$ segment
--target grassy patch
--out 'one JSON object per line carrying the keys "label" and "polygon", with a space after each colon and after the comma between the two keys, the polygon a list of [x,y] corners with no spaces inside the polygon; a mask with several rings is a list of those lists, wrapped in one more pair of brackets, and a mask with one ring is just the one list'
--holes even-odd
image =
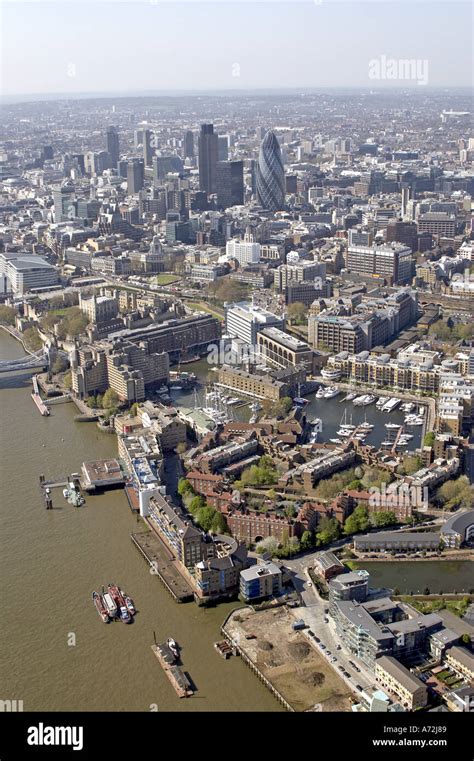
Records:
{"label": "grassy patch", "polygon": [[177,282],[181,280],[180,276],[170,273],[163,273],[156,276],[153,280],[158,285],[168,285],[172,283]]}
{"label": "grassy patch", "polygon": [[217,312],[210,307],[206,304],[201,302],[187,302],[187,306],[194,309],[206,312],[212,315],[221,321],[225,320],[224,319],[223,315]]}

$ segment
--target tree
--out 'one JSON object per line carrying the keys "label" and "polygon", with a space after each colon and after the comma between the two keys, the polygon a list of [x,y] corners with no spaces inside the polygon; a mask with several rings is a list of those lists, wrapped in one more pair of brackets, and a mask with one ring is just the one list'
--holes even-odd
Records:
{"label": "tree", "polygon": [[211,523],[210,531],[215,534],[221,534],[228,533],[229,529],[225,518],[223,514],[216,510]]}
{"label": "tree", "polygon": [[98,394],[96,397],[96,402],[97,408],[102,409],[103,407],[103,396],[102,394]]}
{"label": "tree", "polygon": [[425,436],[423,440],[423,445],[428,447],[432,447],[434,443],[436,436],[435,438],[435,434],[433,431],[429,431]]}
{"label": "tree", "polygon": [[0,324],[11,325],[12,327],[15,323],[15,319],[18,313],[15,308],[4,305],[0,305]]}
{"label": "tree", "polygon": [[376,527],[383,527],[392,525],[397,523],[397,519],[395,513],[392,511],[381,511],[373,514],[373,522]]}
{"label": "tree", "polygon": [[460,476],[459,478],[446,481],[443,485],[438,488],[435,494],[435,500],[442,505],[443,509],[450,510],[457,508],[467,508],[472,507],[473,495],[473,490],[469,483],[467,476]]}
{"label": "tree", "polygon": [[301,302],[295,302],[289,305],[288,304],[287,313],[288,319],[290,323],[298,325],[306,323],[307,321],[308,308]]}
{"label": "tree", "polygon": [[48,312],[41,318],[39,322],[42,329],[46,331],[51,331],[57,323],[61,322],[61,318],[56,314],[51,312]]}
{"label": "tree", "polygon": [[23,334],[23,338],[25,343],[31,351],[37,351],[42,348],[42,342],[38,330],[33,327],[25,330]]}
{"label": "tree", "polygon": [[189,510],[193,515],[198,513],[198,512],[206,507],[206,503],[204,499],[201,495],[195,495],[187,502],[187,506]]}
{"label": "tree", "polygon": [[137,415],[139,406],[137,402],[136,402],[132,404],[130,410],[130,416],[132,417],[136,417]]}
{"label": "tree", "polygon": [[116,391],[112,388],[108,388],[105,392],[103,396],[103,407],[106,409],[116,409],[119,403],[119,397]]}
{"label": "tree", "polygon": [[468,645],[466,646],[471,646],[471,637],[468,633],[464,633],[461,638],[463,644]]}
{"label": "tree", "polygon": [[370,524],[368,514],[368,510],[365,506],[359,505],[347,519],[344,524],[344,535],[350,535],[367,530]]}
{"label": "tree", "polygon": [[96,397],[94,396],[89,396],[86,400],[86,404],[90,409],[94,409],[96,406]]}
{"label": "tree", "polygon": [[284,511],[286,517],[290,519],[295,517],[297,513],[296,507],[292,504],[286,507]]}
{"label": "tree", "polygon": [[311,532],[307,530],[305,530],[302,535],[300,543],[302,551],[303,550],[308,550],[312,548],[314,542],[313,541],[313,536]]}
{"label": "tree", "polygon": [[268,552],[272,556],[274,556],[278,549],[278,542],[276,538],[271,536],[264,539],[257,543],[256,548],[257,553],[262,554]]}
{"label": "tree", "polygon": [[51,369],[52,369],[53,374],[57,374],[63,372],[67,367],[67,362],[59,353],[54,361]]}
{"label": "tree", "polygon": [[207,506],[203,506],[196,511],[195,515],[195,519],[202,529],[207,532],[210,530],[216,511],[213,507]]}
{"label": "tree", "polygon": [[176,450],[177,454],[181,455],[185,453],[187,449],[187,447],[186,442],[179,442],[176,448]]}
{"label": "tree", "polygon": [[411,475],[415,473],[422,467],[422,463],[421,458],[417,456],[406,455],[403,457],[402,464],[397,468],[397,472],[406,475]]}
{"label": "tree", "polygon": [[194,494],[194,491],[190,482],[190,481],[184,478],[179,478],[177,490],[179,495],[183,496],[190,493]]}
{"label": "tree", "polygon": [[338,538],[340,531],[340,527],[336,518],[328,518],[327,516],[323,516],[319,523],[316,537],[318,545],[323,545],[328,544]]}

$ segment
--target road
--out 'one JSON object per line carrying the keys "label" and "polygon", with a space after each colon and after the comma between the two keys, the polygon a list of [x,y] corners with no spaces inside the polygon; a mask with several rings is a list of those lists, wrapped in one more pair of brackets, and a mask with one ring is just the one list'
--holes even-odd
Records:
{"label": "road", "polygon": [[[346,683],[354,694],[360,696],[361,692],[355,688],[358,683],[364,690],[370,692],[377,687],[373,673],[363,663],[347,650],[337,635],[332,620],[324,613],[328,606],[328,602],[320,597],[310,579],[308,569],[313,564],[316,553],[310,555],[285,562],[285,566],[293,570],[295,586],[301,596],[303,606],[293,609],[293,613],[296,619],[303,619],[308,627],[304,632],[309,642],[318,649],[320,653]],[[353,662],[360,670],[359,673],[349,661]],[[337,658],[333,663],[330,658]],[[314,637],[308,632],[313,632]],[[345,676],[344,671],[350,676]]]}

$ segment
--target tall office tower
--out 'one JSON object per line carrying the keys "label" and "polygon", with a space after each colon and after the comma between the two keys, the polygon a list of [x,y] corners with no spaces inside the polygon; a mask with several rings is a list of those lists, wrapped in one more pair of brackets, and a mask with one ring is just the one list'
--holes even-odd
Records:
{"label": "tall office tower", "polygon": [[229,139],[228,135],[218,135],[218,161],[220,162],[228,160],[228,155]]}
{"label": "tall office tower", "polygon": [[139,128],[134,131],[134,147],[136,148],[143,143],[143,134],[144,130],[141,128]]}
{"label": "tall office tower", "polygon": [[218,136],[214,132],[214,128],[212,124],[202,124],[198,142],[199,172],[199,189],[209,194],[215,192],[216,172],[216,167],[218,156]]}
{"label": "tall office tower", "polygon": [[152,162],[153,156],[155,152],[154,148],[152,148],[152,144],[151,131],[148,129],[143,129],[143,153],[144,163],[146,167],[152,167]]}
{"label": "tall office tower", "polygon": [[76,217],[76,197],[74,184],[69,180],[65,180],[61,186],[57,187],[53,190],[54,212],[54,219],[55,223],[63,222]]}
{"label": "tall office tower", "polygon": [[44,146],[42,150],[42,156],[43,160],[51,160],[54,158],[54,154],[52,146],[47,145],[49,146]]}
{"label": "tall office tower", "polygon": [[410,201],[411,195],[411,187],[404,185],[402,185],[401,192],[402,199],[401,202],[401,215],[403,220],[407,219],[408,203],[409,199]]}
{"label": "tall office tower", "polygon": [[119,141],[119,137],[115,126],[108,126],[106,133],[106,150],[110,157],[111,168],[116,168],[118,163],[120,154]]}
{"label": "tall office tower", "polygon": [[144,184],[144,164],[143,160],[137,159],[133,159],[128,163],[127,172],[127,190],[128,194],[133,195],[143,188]]}
{"label": "tall office tower", "polygon": [[284,170],[280,147],[276,136],[273,131],[268,131],[265,136],[261,144],[257,169],[256,185],[258,202],[265,209],[272,211],[277,211],[283,209],[285,197],[285,181]]}
{"label": "tall office tower", "polygon": [[219,161],[216,166],[216,184],[217,202],[220,207],[225,208],[236,205],[243,205],[244,199],[243,161]]}
{"label": "tall office tower", "polygon": [[153,171],[153,179],[155,186],[162,185],[161,181],[166,178],[167,173],[177,173],[181,174],[183,171],[183,162],[181,158],[175,154],[176,155],[160,156],[154,156],[152,161]]}
{"label": "tall office tower", "polygon": [[189,130],[185,132],[184,141],[184,158],[194,158],[194,135],[192,131]]}

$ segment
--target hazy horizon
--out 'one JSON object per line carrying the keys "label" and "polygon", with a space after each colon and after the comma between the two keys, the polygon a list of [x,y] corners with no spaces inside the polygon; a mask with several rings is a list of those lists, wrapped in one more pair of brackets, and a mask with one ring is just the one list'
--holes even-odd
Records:
{"label": "hazy horizon", "polygon": [[[259,90],[378,89],[405,89],[418,90],[472,87],[472,3],[462,0],[449,3],[420,1],[409,4],[403,0],[358,3],[341,0],[323,0],[321,4],[312,0],[251,2],[202,2],[138,0],[83,2],[76,0],[25,2],[7,2],[2,3],[2,99],[113,97],[160,93],[164,95],[220,91],[240,93]],[[389,75],[370,78],[370,63],[388,61],[413,61],[425,74],[389,79]]]}

